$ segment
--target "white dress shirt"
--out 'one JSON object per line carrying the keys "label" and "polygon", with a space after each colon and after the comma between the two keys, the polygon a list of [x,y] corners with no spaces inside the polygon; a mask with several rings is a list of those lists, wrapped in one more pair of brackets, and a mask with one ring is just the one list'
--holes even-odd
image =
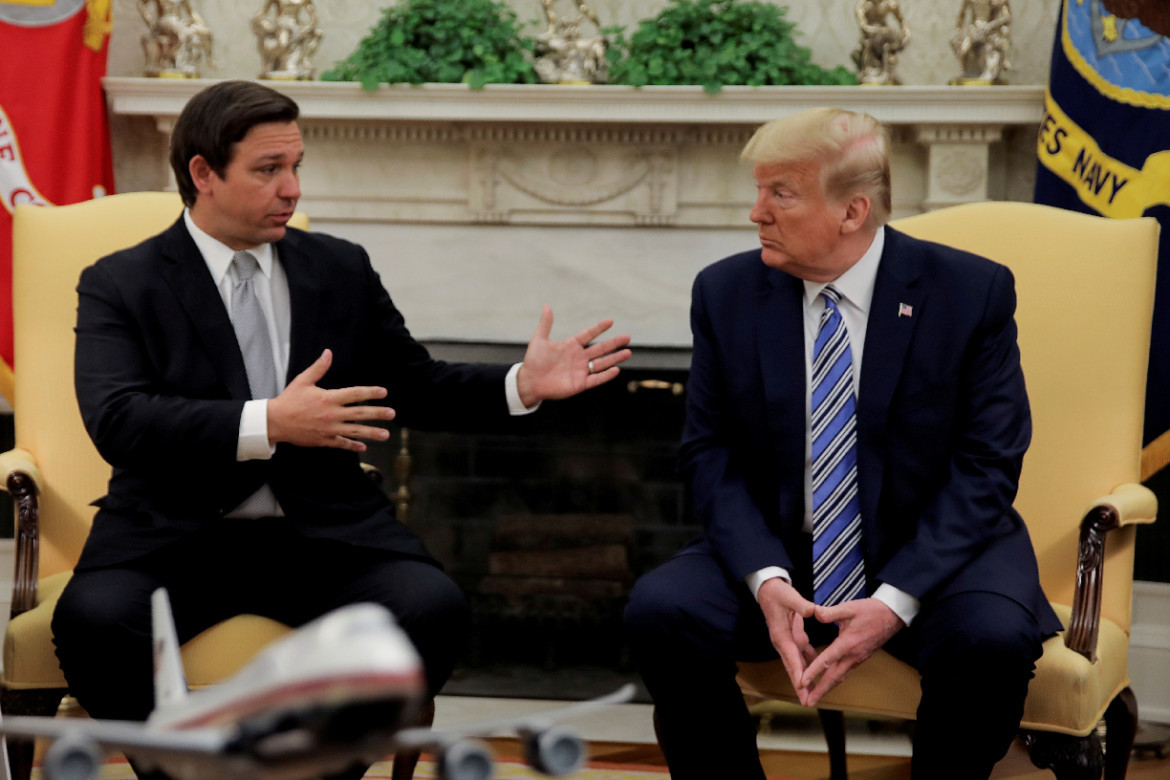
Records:
{"label": "white dress shirt", "polygon": [[[838,307],[848,333],[852,356],[855,394],[860,387],[864,342],[877,271],[885,240],[885,227],[880,227],[870,246],[858,261],[838,278],[830,283],[804,281],[805,377],[812,377],[812,353],[825,304],[820,292],[831,283],[842,294]],[[806,388],[806,434],[804,468],[805,514],[802,529],[811,534],[813,527],[811,415],[811,382]],[[872,597],[888,605],[908,626],[921,607],[918,599],[886,583],[881,583]],[[747,575],[745,581],[757,599],[760,586],[768,579],[778,576],[791,583],[790,574],[780,566],[771,566]]]}
{"label": "white dress shirt", "polygon": [[[276,371],[277,393],[284,391],[288,367],[291,321],[288,281],[273,244],[263,244],[248,250],[257,260],[259,271],[253,278],[253,287],[267,323]],[[185,224],[205,262],[229,314],[231,310],[231,291],[237,279],[232,260],[235,251],[197,227],[188,210],[184,210]],[[237,449],[237,461],[270,459],[276,447],[269,443],[267,427],[267,399],[254,399],[245,402],[240,421]],[[283,516],[283,512],[269,486],[264,484],[256,493],[257,499],[250,505],[256,508],[246,513],[234,511],[225,514],[228,518],[247,517]],[[522,415],[536,410],[540,404],[527,409],[520,400],[516,378],[520,363],[512,366],[505,379],[505,395],[511,415]]]}

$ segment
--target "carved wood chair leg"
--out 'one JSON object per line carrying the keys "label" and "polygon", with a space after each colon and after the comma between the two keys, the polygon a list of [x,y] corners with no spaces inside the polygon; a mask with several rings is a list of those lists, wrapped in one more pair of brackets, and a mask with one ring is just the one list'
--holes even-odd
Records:
{"label": "carved wood chair leg", "polygon": [[830,762],[830,780],[848,780],[846,760],[846,741],[843,715],[841,711],[833,710],[817,709],[827,744]]}
{"label": "carved wood chair leg", "polygon": [[1136,697],[1128,686],[1111,702],[1104,716],[1106,730],[1104,780],[1125,780],[1130,756],[1132,751],[1138,723],[1138,707]]}
{"label": "carved wood chair leg", "polygon": [[1085,737],[1076,737],[1048,732],[1025,731],[1022,736],[1033,765],[1041,769],[1050,769],[1058,780],[1101,780],[1105,762],[1100,740],[1095,730]]}
{"label": "carved wood chair leg", "polygon": [[[407,751],[394,754],[391,780],[412,780],[420,755],[419,751]],[[435,711],[434,701],[430,700],[421,709],[415,723],[420,727],[432,727]]]}

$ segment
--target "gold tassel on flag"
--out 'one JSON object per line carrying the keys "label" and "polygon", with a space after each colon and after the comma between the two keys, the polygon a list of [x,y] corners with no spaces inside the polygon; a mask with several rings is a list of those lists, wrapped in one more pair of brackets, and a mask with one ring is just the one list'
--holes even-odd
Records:
{"label": "gold tassel on flag", "polygon": [[111,0],[86,0],[87,19],[83,31],[83,39],[86,46],[95,51],[99,51],[103,45],[112,28],[111,13]]}

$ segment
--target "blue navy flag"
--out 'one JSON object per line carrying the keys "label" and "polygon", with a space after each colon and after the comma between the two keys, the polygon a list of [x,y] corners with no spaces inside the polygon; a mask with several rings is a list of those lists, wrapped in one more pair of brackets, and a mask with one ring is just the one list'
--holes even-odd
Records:
{"label": "blue navy flag", "polygon": [[1064,0],[1057,26],[1044,114],[1038,136],[1035,202],[1116,218],[1153,216],[1161,222],[1160,256],[1147,390],[1143,461],[1143,479],[1170,463],[1170,39],[1151,30],[1135,19],[1121,19],[1108,11],[1101,0]]}

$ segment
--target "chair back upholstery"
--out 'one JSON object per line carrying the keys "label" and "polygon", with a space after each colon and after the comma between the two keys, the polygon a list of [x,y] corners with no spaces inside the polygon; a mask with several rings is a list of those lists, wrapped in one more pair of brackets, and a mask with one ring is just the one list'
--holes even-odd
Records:
{"label": "chair back upholstery", "polygon": [[[105,493],[111,469],[99,456],[84,429],[75,396],[73,378],[74,332],[77,302],[76,287],[81,271],[106,254],[128,247],[166,229],[181,215],[183,206],[177,192],[140,192],[114,195],[69,206],[53,207],[19,206],[14,213],[13,272],[15,388],[14,397],[16,448],[30,451],[43,477],[40,499],[40,544],[39,573],[41,577],[71,569],[78,559],[95,511],[89,504]],[[308,220],[299,213],[291,224],[307,229]]]}
{"label": "chair back upholstery", "polygon": [[[1072,604],[1080,522],[1092,502],[1124,483],[1139,483],[1147,364],[1158,248],[1158,223],[1152,219],[1114,220],[1029,203],[983,202],[944,209],[895,221],[890,225],[911,235],[971,251],[1007,265],[1015,275],[1018,300],[1016,316],[1023,367],[1033,418],[1033,440],[1024,462],[1016,507],[1027,523],[1038,558],[1042,583],[1050,602]],[[1110,533],[1106,550],[1102,615],[1130,631],[1134,527]]]}

